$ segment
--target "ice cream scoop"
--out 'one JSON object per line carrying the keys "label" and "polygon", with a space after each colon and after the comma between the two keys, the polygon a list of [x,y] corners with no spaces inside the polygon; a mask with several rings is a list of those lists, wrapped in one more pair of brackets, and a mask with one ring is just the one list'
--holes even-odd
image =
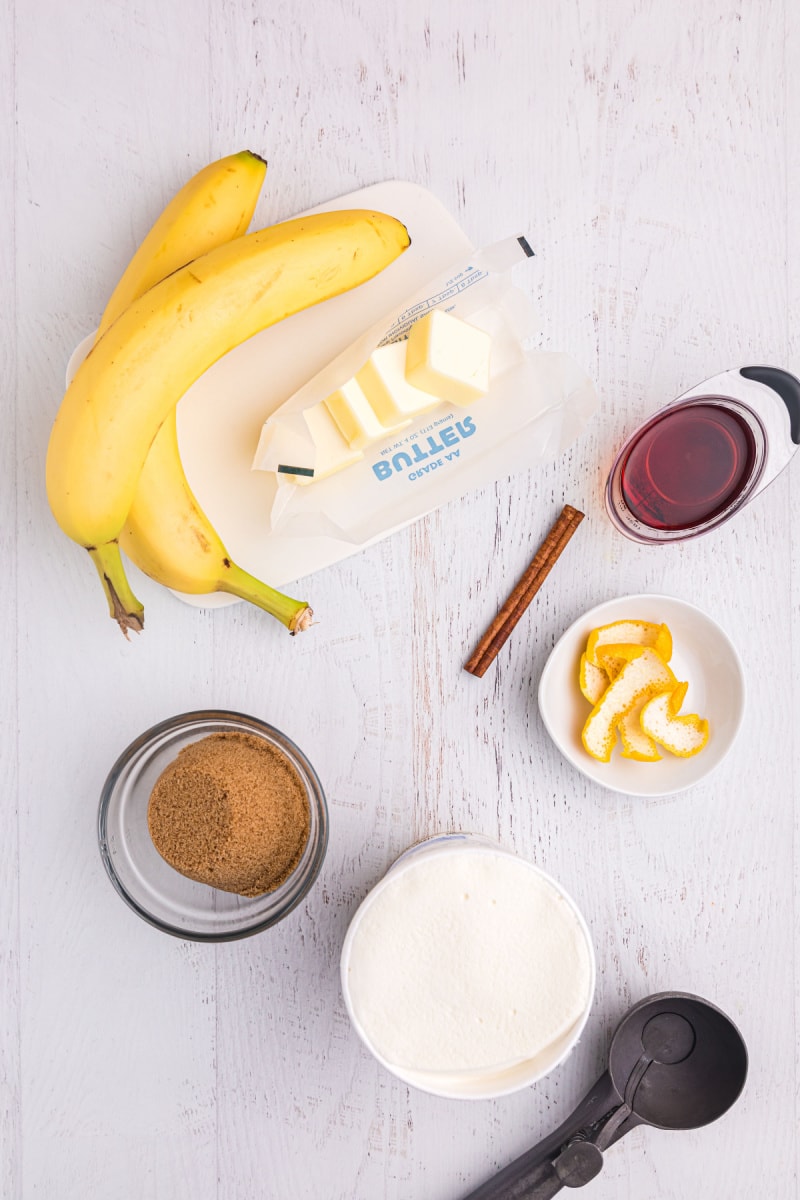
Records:
{"label": "ice cream scoop", "polygon": [[644,1124],[663,1129],[684,1130],[706,1125],[724,1114],[740,1095],[747,1075],[747,1050],[741,1035],[729,1017],[708,1001],[686,993],[668,992],[652,996],[635,1005],[619,1023],[611,1043],[608,1068],[574,1112],[556,1131],[469,1195],[468,1200],[548,1200],[564,1187],[577,1188],[591,1181],[602,1169],[604,1151],[631,1129]]}

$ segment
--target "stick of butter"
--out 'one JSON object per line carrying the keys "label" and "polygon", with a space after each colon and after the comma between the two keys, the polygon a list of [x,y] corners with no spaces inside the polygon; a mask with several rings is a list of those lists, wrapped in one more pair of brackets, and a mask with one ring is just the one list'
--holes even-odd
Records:
{"label": "stick of butter", "polygon": [[259,447],[259,469],[273,471],[294,483],[307,485],[352,465],[363,458],[363,452],[348,445],[326,407],[322,401],[299,413],[277,415],[265,424]]}
{"label": "stick of butter", "polygon": [[491,335],[437,308],[413,324],[409,339],[378,347],[358,372],[324,399],[302,412],[275,416],[264,425],[258,452],[260,470],[272,470],[298,484],[308,485],[346,468],[363,459],[363,451],[411,424],[412,419],[444,403],[464,406],[488,391]]}
{"label": "stick of butter", "polygon": [[356,379],[350,379],[328,396],[324,402],[344,438],[351,448],[360,450],[394,433],[410,424],[410,419],[403,419],[386,424],[382,423]]}
{"label": "stick of butter", "polygon": [[363,452],[348,445],[326,407],[325,402],[321,401],[302,412],[316,448],[313,477],[294,476],[293,481],[299,484],[310,484],[354,464],[363,458]]}
{"label": "stick of butter", "polygon": [[386,426],[406,421],[435,407],[442,400],[411,385],[406,378],[406,342],[402,341],[389,344],[376,349],[355,377],[380,422]]}
{"label": "stick of butter", "polygon": [[440,309],[435,309],[413,324],[408,338],[405,371],[406,378],[413,387],[436,397],[441,402],[463,406],[488,393],[491,338],[489,334]]}

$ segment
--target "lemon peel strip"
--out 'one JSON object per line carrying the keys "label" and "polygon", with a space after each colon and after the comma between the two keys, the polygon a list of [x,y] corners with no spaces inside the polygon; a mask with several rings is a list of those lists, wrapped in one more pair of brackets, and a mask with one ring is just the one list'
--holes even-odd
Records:
{"label": "lemon peel strip", "polygon": [[672,657],[672,634],[665,624],[658,624],[637,620],[621,620],[597,628],[590,633],[587,643],[586,651],[587,659],[594,665],[602,665],[598,653],[598,648],[610,643],[647,646],[655,649],[667,663]]}
{"label": "lemon peel strip", "polygon": [[690,757],[700,752],[707,744],[710,734],[708,721],[697,714],[680,715],[679,711],[687,693],[688,683],[684,682],[672,690],[656,696],[645,703],[641,711],[640,724],[644,733],[677,757]]}
{"label": "lemon peel strip", "polygon": [[675,677],[656,651],[648,647],[627,646],[623,647],[629,660],[589,715],[581,735],[584,747],[590,755],[598,761],[605,762],[610,761],[616,738],[616,729],[621,719],[639,702],[647,702],[659,693],[674,687]]}
{"label": "lemon peel strip", "polygon": [[641,712],[647,699],[639,702],[624,716],[620,720],[617,726],[622,744],[621,756],[626,759],[644,762],[656,762],[662,760],[657,743],[642,729],[640,721]]}
{"label": "lemon peel strip", "polygon": [[594,706],[599,702],[608,686],[610,681],[608,675],[604,669],[590,662],[584,652],[581,657],[579,668],[579,685],[582,695]]}

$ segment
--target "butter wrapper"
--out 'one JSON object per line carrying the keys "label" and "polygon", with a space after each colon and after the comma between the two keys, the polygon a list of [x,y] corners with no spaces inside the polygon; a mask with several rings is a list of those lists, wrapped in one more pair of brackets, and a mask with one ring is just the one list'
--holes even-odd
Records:
{"label": "butter wrapper", "polygon": [[[533,313],[527,295],[512,284],[511,271],[515,264],[530,262],[531,252],[525,238],[509,238],[473,255],[471,260],[439,277],[371,327],[289,399],[266,421],[252,467],[276,472],[278,485],[270,516],[271,531],[292,536],[330,536],[359,545],[378,538],[477,487],[555,458],[578,436],[598,407],[592,380],[565,354],[526,350],[524,343],[533,333]],[[313,461],[313,447],[300,444],[310,436],[297,415],[324,399],[354,376],[377,347],[406,338],[413,322],[438,307],[488,332],[492,339],[489,393],[464,407],[438,405],[395,434],[368,447],[359,461],[328,477],[300,487],[281,471],[273,447],[292,445],[298,461]]]}

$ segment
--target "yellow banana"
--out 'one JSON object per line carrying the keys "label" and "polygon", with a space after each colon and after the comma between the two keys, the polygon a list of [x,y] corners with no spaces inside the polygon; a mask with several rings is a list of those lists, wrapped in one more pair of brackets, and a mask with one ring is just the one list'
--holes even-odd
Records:
{"label": "yellow banana", "polygon": [[[305,628],[312,620],[312,611],[306,604],[290,599],[244,572],[233,562],[191,491],[183,470],[178,445],[175,410],[166,419],[154,439],[138,483],[133,505],[119,539],[123,549],[142,571],[164,585],[193,595],[225,590],[252,601],[283,622],[293,634]],[[197,173],[167,206],[135,254],[103,313],[98,332],[99,338],[127,306],[151,287],[189,261],[245,233],[254,212],[266,170],[265,161],[248,151],[226,157]]]}
{"label": "yellow banana", "polygon": [[409,239],[403,224],[384,214],[350,210],[311,215],[239,238],[180,268],[131,304],[106,331],[81,364],[64,397],[51,434],[47,458],[47,492],[52,511],[64,532],[89,551],[105,589],[111,613],[124,630],[142,628],[142,608],[126,580],[117,539],[129,513],[147,453],[161,425],[190,385],[229,349],[283,318],[355,286],[374,276],[408,247]]}
{"label": "yellow banana", "polygon": [[103,314],[97,334],[98,339],[134,300],[174,271],[215,248],[244,234],[252,218],[266,171],[266,162],[251,151],[243,151],[223,158],[203,168],[180,189],[161,214],[137,250],[114,291]]}
{"label": "yellow banana", "polygon": [[134,503],[119,539],[122,549],[141,570],[164,585],[189,594],[205,594],[218,591],[226,592],[247,600],[268,612],[286,625],[291,633],[301,632],[311,623],[312,611],[307,604],[291,599],[246,573],[232,561],[221,540],[198,504],[186,479],[180,459],[175,414],[171,413],[162,426],[147,456],[137,489]]}

